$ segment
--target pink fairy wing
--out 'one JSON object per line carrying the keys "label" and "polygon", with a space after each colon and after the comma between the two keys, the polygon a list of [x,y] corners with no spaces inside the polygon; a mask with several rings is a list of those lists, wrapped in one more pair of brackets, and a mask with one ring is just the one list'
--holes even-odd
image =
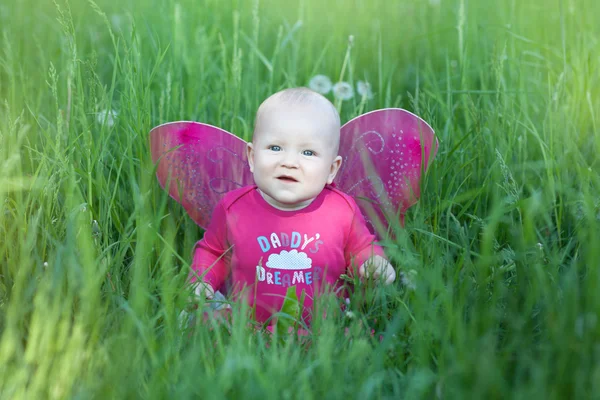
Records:
{"label": "pink fairy wing", "polygon": [[171,122],[156,127],[150,131],[150,142],[153,163],[157,163],[157,177],[162,187],[177,201],[181,203],[192,219],[203,228],[207,227],[214,208],[224,194],[239,187],[253,184],[253,178],[248,166],[246,154],[246,142],[225,130],[206,124],[194,122]]}
{"label": "pink fairy wing", "polygon": [[402,224],[404,214],[409,207],[416,203],[420,195],[420,179],[435,156],[438,146],[433,129],[419,117],[405,110],[392,108],[373,111],[357,117],[345,124],[341,129],[340,148],[339,153],[343,158],[343,163],[335,181],[336,187],[355,198],[368,223],[371,232],[376,233],[381,232],[379,228],[387,228],[386,213],[390,219],[399,214]]}

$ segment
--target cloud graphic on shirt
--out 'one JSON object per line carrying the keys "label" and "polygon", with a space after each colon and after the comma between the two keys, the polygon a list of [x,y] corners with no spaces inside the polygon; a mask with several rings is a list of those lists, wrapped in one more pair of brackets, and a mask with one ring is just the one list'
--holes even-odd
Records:
{"label": "cloud graphic on shirt", "polygon": [[308,257],[306,253],[295,250],[288,251],[284,250],[279,254],[272,254],[270,255],[266,264],[267,267],[272,269],[289,270],[299,270],[310,269],[312,265],[312,260]]}

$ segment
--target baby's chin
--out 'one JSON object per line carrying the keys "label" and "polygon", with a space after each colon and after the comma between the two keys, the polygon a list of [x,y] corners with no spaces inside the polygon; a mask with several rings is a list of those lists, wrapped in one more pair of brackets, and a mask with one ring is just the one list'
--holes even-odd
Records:
{"label": "baby's chin", "polygon": [[277,209],[289,211],[298,210],[307,207],[316,197],[308,198],[299,198],[296,196],[274,195],[270,195],[259,189],[260,193],[267,202]]}
{"label": "baby's chin", "polygon": [[276,203],[275,206],[280,209],[285,210],[299,210],[304,208],[308,206],[315,198],[290,200],[286,199],[279,199],[275,198]]}

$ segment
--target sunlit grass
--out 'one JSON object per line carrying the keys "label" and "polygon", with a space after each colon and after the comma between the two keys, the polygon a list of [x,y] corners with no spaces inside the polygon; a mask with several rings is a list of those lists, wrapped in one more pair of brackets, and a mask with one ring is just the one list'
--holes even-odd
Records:
{"label": "sunlit grass", "polygon": [[[600,98],[598,3],[590,0],[546,1],[302,1],[296,4],[279,1],[77,1],[53,3],[15,0],[0,5],[0,377],[0,398],[223,398],[355,398],[592,398],[600,392],[600,269],[600,185],[598,173]],[[236,305],[231,329],[182,329],[177,316],[188,304],[187,274],[193,245],[203,233],[157,185],[146,135],[154,125],[180,119],[207,122],[249,139],[255,111],[263,98],[283,87],[305,85],[317,73],[354,84],[359,80],[371,82],[375,97],[338,102],[343,121],[379,107],[403,107],[420,115],[434,127],[440,142],[440,151],[424,183],[421,201],[409,211],[404,229],[394,225],[394,239],[385,242],[387,252],[405,279],[392,287],[360,286],[346,315],[333,299],[322,299],[333,310],[325,321],[316,320],[308,348],[293,341],[267,347],[265,337],[248,327],[245,311]]]}

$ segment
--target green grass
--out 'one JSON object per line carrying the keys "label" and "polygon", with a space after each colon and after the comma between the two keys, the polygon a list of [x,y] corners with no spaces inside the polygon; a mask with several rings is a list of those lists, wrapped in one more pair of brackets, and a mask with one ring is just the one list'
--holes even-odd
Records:
{"label": "green grass", "polygon": [[[291,6],[282,1],[82,1],[9,0],[0,5],[0,393],[2,399],[74,398],[544,398],[598,398],[600,391],[600,178],[600,112],[599,3],[593,0],[472,1],[304,0]],[[176,320],[190,293],[185,284],[192,246],[203,234],[178,205],[166,197],[155,179],[146,135],[155,124],[181,119],[208,122],[249,139],[256,109],[264,97],[283,87],[305,85],[317,72],[352,82],[365,79],[372,83],[375,97],[366,103],[357,98],[341,104],[342,121],[376,108],[401,107],[415,112],[431,123],[440,140],[440,151],[426,179],[421,201],[410,211],[405,226],[387,246],[387,253],[401,272],[411,271],[417,289],[369,287],[353,301],[354,320],[338,314],[317,323],[311,346],[303,349],[295,343],[266,347],[264,338],[248,331],[244,317],[235,318],[231,336],[218,329],[183,331]],[[99,122],[102,110],[116,110],[115,125]],[[361,323],[376,329],[372,339]]]}

